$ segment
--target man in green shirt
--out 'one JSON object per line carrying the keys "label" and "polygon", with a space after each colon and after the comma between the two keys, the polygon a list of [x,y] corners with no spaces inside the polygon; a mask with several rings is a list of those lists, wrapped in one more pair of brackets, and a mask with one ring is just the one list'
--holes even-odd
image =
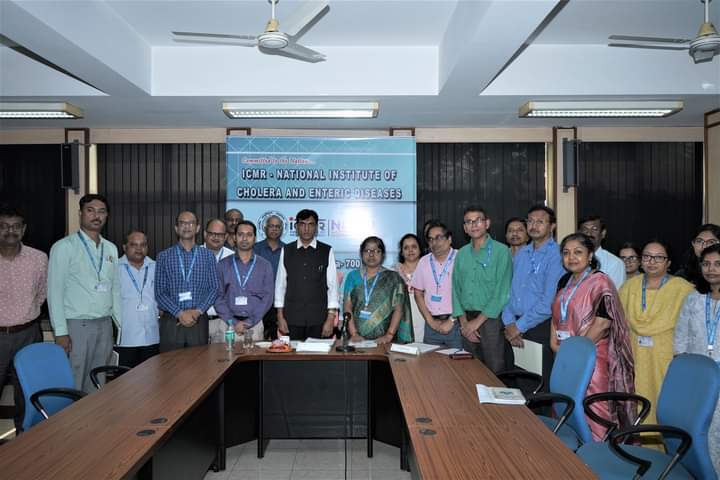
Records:
{"label": "man in green shirt", "polygon": [[80,229],[55,243],[50,252],[48,276],[48,305],[56,343],[64,348],[69,356],[76,388],[89,392],[93,389],[89,377],[90,369],[110,363],[113,342],[112,333],[113,316],[117,322],[121,318],[119,310],[120,303],[119,286],[116,273],[118,254],[116,245],[101,237],[100,233],[107,220],[109,210],[107,200],[101,195],[89,194],[80,198]]}
{"label": "man in green shirt", "polygon": [[465,232],[472,241],[460,249],[456,257],[452,279],[453,285],[453,315],[459,319],[463,338],[463,348],[485,363],[494,373],[505,369],[504,354],[504,337],[502,331],[501,313],[509,298],[512,276],[512,257],[509,249],[503,244],[492,239],[488,232],[491,222],[485,211],[480,207],[473,206],[466,208],[463,218]]}

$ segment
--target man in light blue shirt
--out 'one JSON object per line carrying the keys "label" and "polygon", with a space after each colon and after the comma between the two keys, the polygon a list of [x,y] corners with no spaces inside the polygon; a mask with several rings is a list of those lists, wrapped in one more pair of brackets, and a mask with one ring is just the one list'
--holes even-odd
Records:
{"label": "man in light blue shirt", "polygon": [[120,286],[121,322],[119,339],[115,348],[119,355],[119,364],[133,368],[159,352],[159,314],[155,296],[155,261],[147,256],[148,248],[146,235],[142,232],[135,230],[128,233],[123,249],[126,255],[119,259],[119,266],[117,270],[118,282]]}
{"label": "man in light blue shirt", "polygon": [[558,281],[565,272],[563,266],[559,247],[552,237],[556,224],[556,216],[553,210],[543,205],[534,205],[528,212],[527,224],[528,234],[533,241],[519,250],[513,260],[513,275],[510,298],[503,311],[502,317],[505,328],[505,337],[513,347],[524,348],[524,339],[542,344],[543,357],[542,368],[544,383],[548,385],[553,356],[550,347],[550,328],[553,302],[556,294]]}
{"label": "man in light blue shirt", "polygon": [[594,216],[582,218],[578,224],[578,231],[588,236],[593,240],[595,247],[595,256],[599,262],[599,270],[605,273],[610,277],[618,292],[626,279],[626,272],[624,262],[616,256],[608,251],[602,248],[602,243],[607,234],[607,229],[601,217]]}

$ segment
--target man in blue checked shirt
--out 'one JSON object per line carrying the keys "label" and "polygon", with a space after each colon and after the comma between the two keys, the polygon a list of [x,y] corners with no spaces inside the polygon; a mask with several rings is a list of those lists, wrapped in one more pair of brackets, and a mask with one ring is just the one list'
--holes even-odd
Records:
{"label": "man in blue checked shirt", "polygon": [[219,285],[216,268],[216,261],[211,251],[196,245],[196,236],[200,229],[197,218],[192,212],[184,211],[177,216],[175,230],[178,237],[178,243],[159,253],[156,264],[155,283],[155,293],[158,306],[163,312],[160,321],[160,351],[164,352],[189,346],[204,345],[208,343],[208,318],[205,312],[215,303]]}
{"label": "man in blue checked shirt", "polygon": [[505,328],[505,339],[514,347],[524,347],[523,338],[543,345],[542,375],[545,385],[548,385],[553,358],[550,348],[550,324],[552,304],[556,294],[559,279],[565,273],[558,244],[553,240],[553,233],[556,226],[556,215],[552,209],[543,205],[535,205],[529,209],[527,219],[528,234],[532,242],[518,251],[513,260],[513,276],[509,301],[503,311],[502,317]]}

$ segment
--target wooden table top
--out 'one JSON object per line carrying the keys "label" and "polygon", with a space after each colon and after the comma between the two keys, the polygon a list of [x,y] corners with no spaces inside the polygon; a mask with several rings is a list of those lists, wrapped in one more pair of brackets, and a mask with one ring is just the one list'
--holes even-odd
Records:
{"label": "wooden table top", "polygon": [[[479,405],[474,383],[501,384],[479,361],[452,361],[438,354],[429,354],[419,357],[387,353],[387,346],[353,353],[305,354],[276,354],[255,349],[239,355],[226,352],[222,344],[189,348],[155,356],[96,392],[73,404],[0,448],[0,471],[3,477],[15,480],[29,479],[119,479],[134,474],[169,437],[187,415],[214,390],[235,363],[253,361],[389,360],[422,476],[426,478],[594,478],[591,472],[524,406]],[[152,429],[155,434],[137,437],[137,431]],[[420,417],[430,417],[433,423],[425,424],[415,421]],[[430,428],[437,433],[431,436],[422,435],[421,430]],[[157,418],[167,419],[161,424],[152,423]]]}

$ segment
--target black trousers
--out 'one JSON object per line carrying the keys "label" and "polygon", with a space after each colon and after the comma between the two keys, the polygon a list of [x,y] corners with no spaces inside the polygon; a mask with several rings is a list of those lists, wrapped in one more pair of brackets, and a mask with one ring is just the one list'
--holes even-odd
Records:
{"label": "black trousers", "polygon": [[14,402],[15,408],[14,417],[14,421],[17,431],[20,432],[21,430],[25,406],[23,393],[14,370],[13,360],[16,353],[24,347],[33,343],[42,342],[42,333],[40,327],[40,322],[34,322],[26,328],[17,332],[11,333],[0,333],[0,394],[8,377],[10,377],[14,392]]}
{"label": "black trousers", "polygon": [[264,337],[267,340],[273,340],[277,339],[277,310],[275,307],[271,307],[268,311],[263,317]]}
{"label": "black trousers", "polygon": [[309,337],[317,338],[321,338],[322,332],[322,324],[318,325],[306,326],[288,325],[289,331],[289,335],[292,340],[299,340],[303,341]]}
{"label": "black trousers", "polygon": [[[542,371],[543,385],[542,392],[549,392],[549,386],[552,367],[554,360],[554,354],[550,347],[551,318],[528,330],[523,335],[523,339],[542,344]],[[514,368],[514,355],[509,343],[506,341],[508,347],[510,359],[512,360],[510,368]]]}
{"label": "black trousers", "polygon": [[119,365],[133,368],[155,355],[159,354],[159,344],[154,344],[154,345],[131,347],[125,347],[117,346],[113,349],[119,353]]}
{"label": "black trousers", "polygon": [[209,321],[206,314],[202,314],[198,319],[196,324],[191,327],[186,327],[179,323],[178,319],[168,313],[163,313],[160,320],[159,329],[160,339],[159,348],[160,352],[165,352],[187,347],[203,345],[208,345],[209,329]]}

